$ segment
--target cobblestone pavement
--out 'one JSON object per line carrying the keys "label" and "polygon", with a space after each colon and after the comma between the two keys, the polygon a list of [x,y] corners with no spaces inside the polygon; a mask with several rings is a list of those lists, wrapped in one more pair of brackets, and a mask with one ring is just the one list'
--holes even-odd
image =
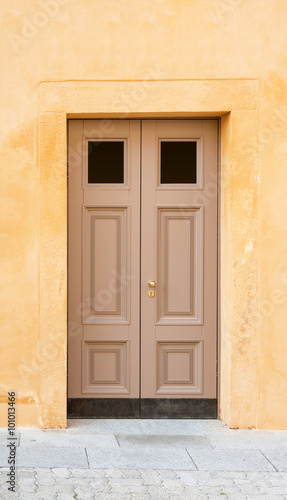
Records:
{"label": "cobblestone pavement", "polygon": [[138,500],[150,499],[157,500],[208,500],[223,499],[234,500],[253,499],[280,500],[287,499],[287,472],[219,472],[167,470],[100,469],[94,470],[90,469],[46,468],[21,468],[17,470],[17,488],[15,493],[7,491],[7,469],[2,468],[0,478],[0,491],[1,499],[38,500],[90,500],[94,499],[123,500],[133,499]]}

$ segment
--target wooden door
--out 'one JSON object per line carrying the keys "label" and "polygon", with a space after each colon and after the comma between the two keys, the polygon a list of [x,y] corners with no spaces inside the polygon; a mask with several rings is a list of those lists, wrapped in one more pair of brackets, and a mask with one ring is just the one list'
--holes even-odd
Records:
{"label": "wooden door", "polygon": [[217,271],[217,120],[70,120],[69,125],[69,289],[68,311],[69,317],[68,398],[135,398],[139,400],[216,398],[216,329]]}
{"label": "wooden door", "polygon": [[141,378],[143,398],[216,398],[216,330],[217,298],[217,185],[216,181],[217,163],[217,121],[211,120],[144,120],[142,124],[142,222],[141,239],[142,243],[141,282],[142,301],[141,322]]}
{"label": "wooden door", "polygon": [[89,398],[93,397],[134,398],[139,397],[139,321],[140,299],[139,287],[140,247],[140,121],[73,120],[69,124],[69,295],[68,306],[68,398]]}

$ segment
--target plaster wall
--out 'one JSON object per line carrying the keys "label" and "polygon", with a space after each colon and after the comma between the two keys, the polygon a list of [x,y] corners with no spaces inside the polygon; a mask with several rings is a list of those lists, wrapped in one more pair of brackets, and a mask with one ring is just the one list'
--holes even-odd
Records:
{"label": "plaster wall", "polygon": [[221,176],[218,182],[221,191],[220,376],[220,416],[230,427],[253,427],[271,429],[287,429],[287,342],[285,332],[287,321],[287,278],[286,251],[287,199],[286,195],[287,111],[286,105],[287,75],[286,0],[201,0],[116,1],[112,0],[11,0],[9,4],[1,3],[1,128],[1,255],[0,426],[7,426],[7,391],[17,391],[18,425],[39,427],[64,427],[66,422],[66,122],[68,117],[157,116],[221,116]]}

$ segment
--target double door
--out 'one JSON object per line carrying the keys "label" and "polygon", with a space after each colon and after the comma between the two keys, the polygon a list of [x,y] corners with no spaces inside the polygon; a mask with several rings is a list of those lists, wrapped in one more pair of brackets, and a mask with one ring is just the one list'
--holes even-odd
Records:
{"label": "double door", "polygon": [[70,120],[69,125],[69,241],[68,357],[68,398],[216,398],[217,230],[217,120]]}

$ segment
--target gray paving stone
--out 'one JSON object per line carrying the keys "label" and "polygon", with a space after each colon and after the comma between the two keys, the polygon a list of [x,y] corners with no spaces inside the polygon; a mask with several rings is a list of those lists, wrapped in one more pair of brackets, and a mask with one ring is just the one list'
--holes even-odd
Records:
{"label": "gray paving stone", "polygon": [[[87,487],[88,486],[91,484],[92,480],[90,477],[83,477],[77,479],[77,486]],[[67,483],[72,484],[74,483],[74,480],[73,475],[72,477],[68,479]],[[101,481],[99,482],[105,481],[105,479],[101,479],[97,478],[95,480],[96,482]],[[57,482],[63,482],[58,480],[57,480]]]}
{"label": "gray paving stone", "polygon": [[286,495],[287,497],[287,490],[286,485],[284,486],[276,486],[272,487],[271,492],[272,490],[272,494],[277,495]]}
{"label": "gray paving stone", "polygon": [[56,500],[75,500],[75,494],[73,493],[67,494],[69,493],[59,493],[56,498],[58,499]]}
{"label": "gray paving stone", "polygon": [[[120,500],[119,494],[117,493],[111,493],[107,495],[104,498],[110,500]],[[122,495],[122,499],[127,500],[135,500],[135,496],[131,493],[126,493],[123,497]],[[103,497],[95,497],[97,498],[101,498]],[[137,498],[139,498],[138,496]]]}
{"label": "gray paving stone", "polygon": [[61,467],[59,468],[67,467],[88,468],[88,464],[85,449],[77,447],[73,448],[47,446],[21,447],[20,445],[18,452],[18,467],[54,467],[52,468]]}
{"label": "gray paving stone", "polygon": [[34,475],[35,477],[36,472],[34,468],[29,468],[25,469],[21,468],[17,468],[17,475],[19,479],[22,478],[29,478]]}
{"label": "gray paving stone", "polygon": [[[74,469],[70,469],[71,477],[77,479],[86,478],[89,480],[91,480],[95,478],[105,478],[106,476],[106,470],[102,470],[98,469],[99,470],[85,468],[81,469],[73,468]],[[53,469],[54,473],[56,469]]]}
{"label": "gray paving stone", "polygon": [[120,478],[113,478],[111,482],[113,486],[117,485],[118,486],[141,486],[143,483],[143,479],[141,478],[134,478],[122,477]]}
{"label": "gray paving stone", "polygon": [[71,473],[69,469],[65,468],[54,468],[56,469],[52,469],[51,472],[55,477],[56,478],[67,478],[71,477]]}
{"label": "gray paving stone", "polygon": [[273,467],[269,462],[262,454],[260,451],[254,450],[242,450],[239,452],[236,450],[213,450],[209,451],[205,450],[200,451],[188,449],[189,453],[199,470],[230,471],[271,471],[275,469]]}
{"label": "gray paving stone", "polygon": [[[253,495],[248,497],[244,497],[246,498],[254,500],[286,500],[286,496],[278,495],[274,495],[271,493],[272,494],[264,495]],[[232,500],[236,500],[236,498],[234,496]]]}
{"label": "gray paving stone", "polygon": [[93,480],[89,483],[93,491],[97,493],[101,493],[105,492],[107,493],[111,492],[111,486],[109,480],[106,478],[100,478]]}
{"label": "gray paving stone", "polygon": [[280,472],[282,473],[275,472],[277,473],[270,473],[267,475],[266,473],[264,476],[264,480],[269,479],[269,480],[272,484],[273,485],[286,485],[287,488],[287,473],[285,472]]}
{"label": "gray paving stone", "polygon": [[154,486],[150,485],[149,487],[148,485],[148,491],[153,499],[161,500],[169,499],[171,498],[169,493],[167,489],[162,487]]}
{"label": "gray paving stone", "polygon": [[249,430],[237,429],[239,430],[229,430],[229,433],[224,433],[220,432],[216,433],[207,433],[205,436],[214,449],[267,449],[279,447],[287,449],[287,431],[271,431]]}
{"label": "gray paving stone", "polygon": [[247,485],[247,481],[244,482],[246,483],[243,483],[239,484],[239,487],[242,493],[248,495],[252,495],[256,494],[257,495],[261,493],[259,488],[255,485],[254,484],[250,484],[250,481]]}
{"label": "gray paving stone", "polygon": [[[269,481],[265,480],[266,481],[262,480],[252,484],[258,488],[260,494],[266,494],[272,489],[273,485]],[[287,489],[286,492],[287,494]],[[286,490],[286,487],[285,488]]]}
{"label": "gray paving stone", "polygon": [[155,448],[153,447],[168,448],[179,448],[183,449],[188,448],[212,449],[211,446],[205,437],[201,435],[180,435],[172,434],[174,435],[166,434],[117,434],[116,436],[121,447],[133,447],[137,446],[144,447],[148,447]]}
{"label": "gray paving stone", "polygon": [[208,500],[222,500],[224,498],[225,494],[226,493],[222,493],[222,492],[218,494],[209,494],[208,496]]}
{"label": "gray paving stone", "polygon": [[65,493],[70,495],[74,495],[74,488],[78,485],[74,483],[63,482],[59,483],[58,483],[54,486],[49,486],[41,485],[38,490],[37,493],[41,496],[46,497],[47,500],[56,496],[61,493]]}
{"label": "gray paving stone", "polygon": [[75,500],[75,493],[73,492],[71,493],[58,493],[56,498],[58,499],[56,500]]}
{"label": "gray paving stone", "polygon": [[158,470],[158,473],[161,479],[177,479],[177,475],[175,471],[173,470]]}
{"label": "gray paving stone", "polygon": [[[198,491],[196,492],[192,491],[185,494],[182,496],[178,496],[176,499],[174,495],[169,498],[172,500],[209,500],[208,495],[205,494]],[[224,500],[224,496],[223,498],[222,496],[220,500]]]}
{"label": "gray paving stone", "polygon": [[[142,494],[132,495],[132,497],[130,497],[134,500],[153,500],[149,493],[145,494],[146,493]],[[109,497],[105,497],[108,499],[109,499]]]}
{"label": "gray paving stone", "polygon": [[[45,497],[38,494],[38,492],[34,492],[36,493],[21,493],[20,500],[47,500],[47,496],[45,499]],[[56,498],[56,494],[49,497],[49,500],[55,500]]]}
{"label": "gray paving stone", "polygon": [[209,494],[208,496],[208,500],[221,500],[225,497],[221,495],[226,495],[223,493],[219,493],[221,494]]}
{"label": "gray paving stone", "polygon": [[21,468],[20,471],[24,473],[31,473],[31,470],[33,470],[36,475],[37,473],[38,472],[42,472],[51,473],[51,468],[49,467],[43,467],[37,468],[39,467],[35,467],[33,468]]}
{"label": "gray paving stone", "polygon": [[141,476],[143,480],[144,484],[149,485],[162,485],[163,483],[163,479],[160,475],[158,471],[145,470],[141,470]]}
{"label": "gray paving stone", "polygon": [[75,495],[80,499],[91,500],[95,499],[94,498],[95,493],[93,489],[90,485],[85,487],[83,486],[76,486],[74,489]]}
{"label": "gray paving stone", "polygon": [[224,494],[223,496],[226,494],[228,494],[226,489],[221,487],[222,486],[201,486],[201,487],[197,489],[202,493],[203,493],[209,496],[212,495],[221,495],[222,497],[222,493]]}
{"label": "gray paving stone", "polygon": [[64,431],[72,434],[82,432],[105,434],[105,433],[120,434],[182,434],[186,435],[216,433],[219,431],[222,433],[230,433],[230,429],[225,424],[219,420],[166,419],[68,419],[68,428]]}
{"label": "gray paving stone", "polygon": [[277,448],[278,449],[274,449],[264,450],[263,452],[265,456],[273,465],[277,471],[287,471],[287,449],[283,449]]}
{"label": "gray paving stone", "polygon": [[32,492],[37,490],[37,487],[34,480],[36,478],[32,477],[29,477],[31,478],[26,478],[20,479],[18,480],[18,484],[19,488],[25,492]]}
{"label": "gray paving stone", "polygon": [[181,483],[179,478],[175,478],[177,479],[163,479],[163,486],[169,490],[170,491],[180,490],[184,488],[183,487]]}
{"label": "gray paving stone", "polygon": [[23,429],[21,435],[21,446],[25,446],[25,447],[38,445],[43,446],[49,445],[49,446],[72,447],[78,446],[81,447],[89,446],[102,447],[113,447],[118,448],[118,443],[116,437],[112,434],[77,433],[72,435],[65,430],[58,430],[44,431],[36,429],[34,430],[29,430]]}
{"label": "gray paving stone", "polygon": [[195,466],[186,451],[177,449],[171,450],[165,450],[157,448],[152,451],[143,449],[101,449],[87,448],[87,453],[89,462],[91,468],[116,468],[120,465],[121,469],[129,468],[156,469],[182,469],[195,470]]}
{"label": "gray paving stone", "polygon": [[14,492],[16,493],[7,490],[7,486],[5,484],[4,488],[3,486],[0,486],[0,498],[3,499],[7,500],[14,499],[14,500],[16,499],[14,498],[19,499],[19,492]]}
{"label": "gray paving stone", "polygon": [[127,469],[122,471],[124,477],[133,478],[138,478],[142,479],[142,476],[140,471],[139,470]]}
{"label": "gray paving stone", "polygon": [[55,485],[55,479],[53,476],[51,470],[49,473],[45,472],[40,472],[38,469],[38,472],[36,474],[36,481],[37,485],[47,485],[47,486],[51,485]]}
{"label": "gray paving stone", "polygon": [[115,499],[119,500],[123,499],[123,500],[127,499],[130,500],[134,500],[138,498],[139,497],[135,497],[133,493],[126,493],[123,495],[119,495],[119,493],[111,492],[111,491],[107,493],[106,492],[97,494],[94,496],[94,500],[98,500],[103,498],[105,500],[111,500],[109,499],[115,500]]}
{"label": "gray paving stone", "polygon": [[219,486],[225,487],[228,486],[234,486],[234,482],[233,478],[229,477],[226,477],[225,472],[219,472],[216,476],[209,471],[206,473],[202,474],[202,471],[197,471],[193,473],[199,484],[212,487]]}
{"label": "gray paving stone", "polygon": [[135,485],[137,484],[132,485],[120,484],[122,485],[116,484],[112,484],[111,488],[111,492],[113,493],[118,492],[118,494],[123,494],[128,493],[135,494],[142,493],[147,494],[148,492],[148,486],[142,485]]}
{"label": "gray paving stone", "polygon": [[[230,493],[224,496],[221,496],[221,499],[236,500],[251,500],[251,497],[248,497],[244,494],[237,490],[233,493]],[[270,498],[269,500],[271,500]]]}
{"label": "gray paving stone", "polygon": [[116,469],[106,469],[105,472],[106,476],[110,478],[121,478],[125,476],[124,471]]}
{"label": "gray paving stone", "polygon": [[188,486],[197,486],[199,485],[199,481],[198,480],[192,472],[188,471],[178,471],[177,474],[182,484]]}

